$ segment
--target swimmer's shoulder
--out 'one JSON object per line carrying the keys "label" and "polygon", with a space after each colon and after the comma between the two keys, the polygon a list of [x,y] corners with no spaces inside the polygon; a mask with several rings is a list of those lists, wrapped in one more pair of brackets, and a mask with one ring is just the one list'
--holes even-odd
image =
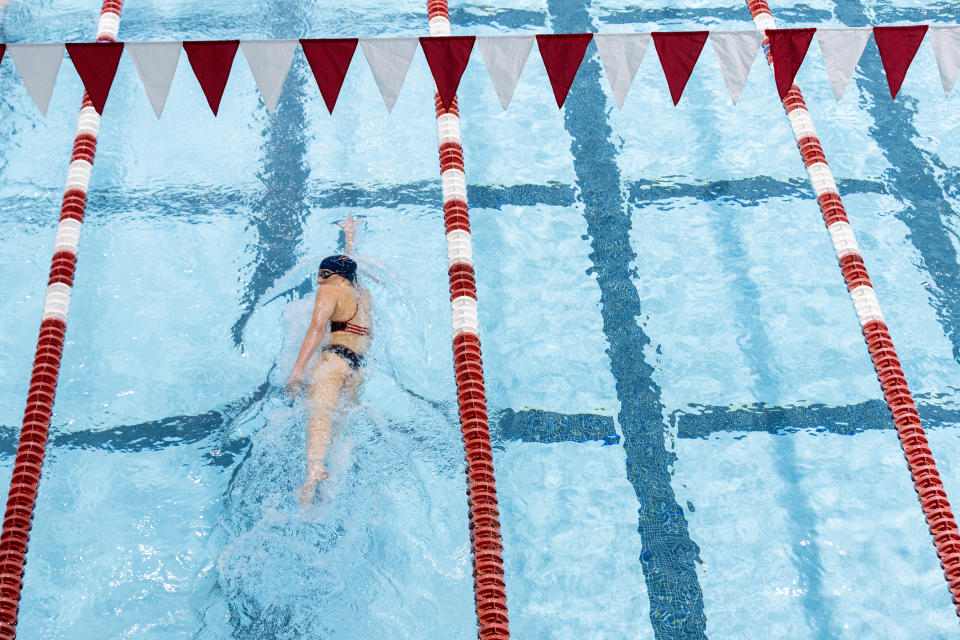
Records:
{"label": "swimmer's shoulder", "polygon": [[352,287],[332,287],[331,295],[335,296],[336,310],[341,314],[352,315],[356,312],[358,304],[364,300],[363,295],[363,290]]}

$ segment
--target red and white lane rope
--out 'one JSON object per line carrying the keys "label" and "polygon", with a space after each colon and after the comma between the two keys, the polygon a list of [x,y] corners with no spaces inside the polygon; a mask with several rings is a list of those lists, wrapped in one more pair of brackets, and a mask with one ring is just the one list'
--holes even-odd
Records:
{"label": "red and white lane rope", "polygon": [[[888,406],[891,412],[919,499],[955,604],[960,616],[960,535],[903,372],[834,180],[798,86],[794,83],[783,102],[831,238]],[[757,30],[763,31],[777,28],[766,0],[747,0]],[[769,64],[773,64],[768,40],[765,35],[763,45]]]}
{"label": "red and white lane rope", "polygon": [[[478,334],[478,316],[465,178],[457,102],[455,97],[449,109],[445,109],[438,93],[435,98],[448,257],[452,314],[454,363],[462,434],[465,447],[470,529],[474,571],[475,604],[478,620],[478,637],[485,640],[504,640],[509,638],[509,632],[498,505],[485,395],[481,349]],[[447,0],[427,0],[430,36],[450,36],[450,27]]]}
{"label": "red and white lane rope", "polygon": [[[64,341],[80,231],[97,139],[100,117],[85,92],[79,116],[76,136],[68,172],[44,305],[42,319],[20,439],[14,466],[0,541],[0,639],[8,640],[15,638],[23,574],[34,508],[44,457]],[[104,0],[97,32],[97,42],[114,42],[117,37],[123,0]]]}

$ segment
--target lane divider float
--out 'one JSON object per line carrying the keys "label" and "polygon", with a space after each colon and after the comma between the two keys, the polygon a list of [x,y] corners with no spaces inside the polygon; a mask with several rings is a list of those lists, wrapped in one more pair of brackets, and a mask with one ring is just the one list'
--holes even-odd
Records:
{"label": "lane divider float", "polygon": [[[86,91],[82,102],[54,247],[41,324],[20,438],[15,460],[0,539],[0,640],[13,640],[16,636],[19,607],[24,569],[38,486],[42,469],[63,348],[81,226],[84,215],[88,187],[97,141],[100,117]],[[103,0],[97,32],[96,42],[116,42],[123,0]]]}
{"label": "lane divider float", "polygon": [[[435,97],[444,215],[446,230],[453,333],[453,353],[460,419],[466,457],[467,488],[476,613],[478,620],[478,638],[485,640],[508,640],[509,628],[502,556],[502,544],[492,451],[489,430],[478,323],[477,299],[472,256],[472,248],[457,100],[455,96],[449,108],[445,108],[438,92]],[[450,36],[450,27],[447,0],[428,0],[428,17],[431,36]]]}
{"label": "lane divider float", "polygon": [[[838,260],[889,409],[930,531],[957,611],[960,617],[960,535],[899,360],[834,180],[799,87],[793,84],[783,103],[835,249]],[[766,0],[747,0],[757,30],[764,31],[777,28]],[[766,34],[762,43],[769,65],[773,63]]]}

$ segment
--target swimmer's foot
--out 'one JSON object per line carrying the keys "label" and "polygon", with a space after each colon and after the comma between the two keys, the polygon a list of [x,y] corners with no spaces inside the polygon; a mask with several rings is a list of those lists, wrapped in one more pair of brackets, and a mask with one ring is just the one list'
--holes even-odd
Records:
{"label": "swimmer's foot", "polygon": [[310,505],[314,498],[316,491],[318,485],[329,477],[329,473],[326,471],[320,471],[313,477],[306,482],[304,484],[300,489],[299,499],[301,506],[305,507]]}

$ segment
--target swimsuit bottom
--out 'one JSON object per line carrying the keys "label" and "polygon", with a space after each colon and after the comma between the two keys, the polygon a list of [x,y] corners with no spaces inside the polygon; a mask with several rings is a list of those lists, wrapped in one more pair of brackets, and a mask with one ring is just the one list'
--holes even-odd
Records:
{"label": "swimsuit bottom", "polygon": [[322,352],[331,352],[347,361],[351,369],[358,370],[361,366],[364,357],[347,347],[339,344],[334,344],[323,347]]}

